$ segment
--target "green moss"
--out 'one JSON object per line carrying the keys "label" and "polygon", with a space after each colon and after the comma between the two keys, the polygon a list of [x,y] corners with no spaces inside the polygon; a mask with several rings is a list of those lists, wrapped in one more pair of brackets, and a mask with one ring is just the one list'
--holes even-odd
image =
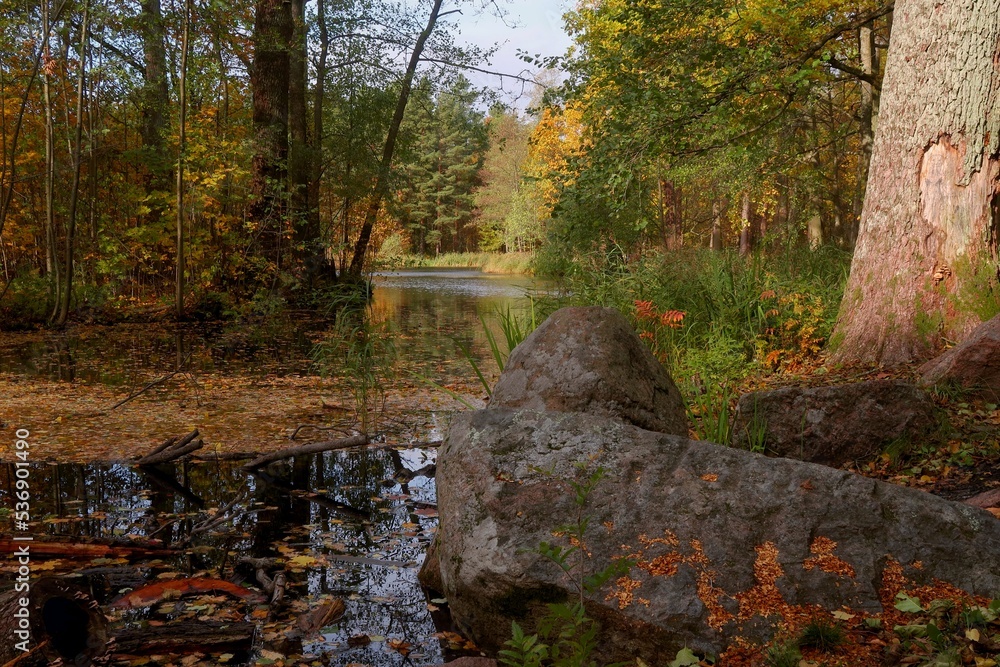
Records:
{"label": "green moss", "polygon": [[982,321],[987,321],[1000,313],[1000,283],[998,283],[998,268],[995,261],[991,258],[985,261],[975,262],[966,257],[962,257],[955,264],[953,270],[957,279],[958,290],[951,298],[951,305],[961,314],[975,315]]}

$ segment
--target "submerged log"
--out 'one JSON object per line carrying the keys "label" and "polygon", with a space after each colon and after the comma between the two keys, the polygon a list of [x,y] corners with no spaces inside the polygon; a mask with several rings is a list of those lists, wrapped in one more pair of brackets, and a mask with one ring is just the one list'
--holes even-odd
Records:
{"label": "submerged log", "polygon": [[[65,558],[137,558],[171,556],[177,555],[177,551],[169,548],[153,546],[110,543],[106,544],[96,543],[79,543],[58,541],[53,540],[43,542],[35,541],[31,542],[30,551],[32,555],[41,555]],[[0,537],[0,552],[15,553],[18,547],[24,544],[7,537]]]}
{"label": "submerged log", "polygon": [[243,466],[244,469],[251,470],[258,468],[268,463],[288,458],[333,450],[363,446],[369,443],[368,436],[364,434],[335,440],[318,442],[282,450],[262,455]]}
{"label": "submerged log", "polygon": [[152,655],[170,655],[200,653],[212,653],[250,651],[257,625],[248,622],[232,621],[224,623],[215,621],[185,621],[172,623],[161,627],[151,627],[125,631],[115,636],[111,648],[116,657]]}
{"label": "submerged log", "polygon": [[25,656],[25,652],[37,649],[50,662],[61,659],[63,664],[84,666],[92,664],[93,659],[104,654],[108,638],[104,617],[95,601],[87,593],[64,580],[53,577],[45,577],[31,583],[28,591],[12,590],[0,596],[0,634],[4,639],[0,643],[0,664],[5,665]]}

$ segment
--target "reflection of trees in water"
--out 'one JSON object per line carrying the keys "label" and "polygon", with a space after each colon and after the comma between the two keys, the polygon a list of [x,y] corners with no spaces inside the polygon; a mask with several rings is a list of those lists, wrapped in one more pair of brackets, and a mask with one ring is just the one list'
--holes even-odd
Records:
{"label": "reflection of trees in water", "polygon": [[[227,550],[257,556],[276,555],[274,544],[290,544],[298,551],[329,555],[330,566],[307,570],[304,594],[314,597],[332,594],[346,598],[348,612],[331,642],[343,642],[352,634],[380,635],[423,644],[414,648],[425,656],[419,662],[436,662],[441,657],[433,622],[426,608],[426,599],[416,579],[417,564],[429,538],[425,529],[434,522],[415,514],[412,500],[382,496],[409,494],[433,502],[433,480],[400,476],[403,483],[382,484],[405,468],[433,460],[433,455],[367,448],[356,452],[330,452],[297,459],[294,463],[270,468],[277,484],[267,484],[224,462],[166,465],[148,473],[125,464],[32,466],[32,517],[83,518],[79,521],[46,523],[45,531],[50,534],[113,538],[126,534],[148,535],[168,517],[181,518],[170,528],[175,538],[187,532],[205,507],[220,507],[239,494],[245,494],[247,507],[272,508],[236,517],[227,535],[207,535],[198,541],[220,547],[205,560],[190,564],[196,569],[218,568]],[[402,657],[380,644],[349,650],[350,661],[377,665],[398,665]],[[14,463],[0,467],[0,506],[13,507]],[[335,560],[332,556],[345,552],[351,556],[402,564],[397,566]],[[331,643],[319,643],[317,650],[340,650]],[[360,510],[364,519],[344,510],[344,506]],[[319,495],[310,499],[307,490]]]}

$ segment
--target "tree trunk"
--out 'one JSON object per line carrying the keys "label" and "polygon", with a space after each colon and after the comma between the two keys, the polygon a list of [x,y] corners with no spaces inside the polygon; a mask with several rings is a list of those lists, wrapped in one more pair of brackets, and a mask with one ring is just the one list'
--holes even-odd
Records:
{"label": "tree trunk", "polygon": [[836,360],[896,364],[924,358],[936,349],[940,334],[957,341],[980,321],[972,304],[977,283],[985,280],[975,275],[985,261],[996,257],[997,194],[1000,189],[1000,74],[994,65],[1000,58],[1000,0],[971,0],[945,4],[932,0],[901,0],[897,2],[867,191],[853,263],[833,341]]}
{"label": "tree trunk", "polygon": [[713,202],[713,223],[710,244],[711,250],[720,251],[723,249],[723,221],[724,203],[718,199]]}
{"label": "tree trunk", "polygon": [[290,69],[289,52],[293,29],[290,3],[282,0],[257,0],[254,29],[254,59],[250,78],[253,98],[253,121],[255,136],[255,152],[252,162],[252,180],[251,187],[253,198],[250,208],[250,217],[257,225],[265,256],[274,262],[277,270],[281,265],[281,243],[285,205],[288,147],[288,110]]}
{"label": "tree trunk", "polygon": [[[88,594],[58,578],[47,577],[31,582],[29,590],[23,591],[16,588],[0,596],[0,633],[5,638],[0,643],[0,664],[5,664],[25,655],[24,650],[39,650],[51,664],[61,658],[64,664],[92,664],[90,659],[104,654],[108,637],[104,617],[96,603]],[[24,631],[23,625],[29,626],[30,638],[18,633]],[[31,550],[31,543],[21,543],[26,545]]]}
{"label": "tree trunk", "polygon": [[[170,188],[170,159],[167,153],[165,141],[169,103],[165,41],[165,31],[160,0],[141,0],[139,22],[143,50],[144,72],[140,111],[141,117],[139,130],[143,145],[143,163],[149,170],[149,179],[147,186],[150,190],[163,192],[165,197]],[[146,216],[147,222],[156,222],[165,213],[163,203],[154,199],[151,212]]]}
{"label": "tree trunk", "polygon": [[184,316],[184,293],[185,289],[184,276],[185,251],[184,228],[184,162],[186,146],[186,116],[187,108],[186,89],[189,27],[191,17],[190,0],[185,0],[181,60],[179,79],[179,125],[178,154],[176,180],[176,248],[175,284],[175,317],[179,322]]}
{"label": "tree trunk", "polygon": [[376,181],[348,270],[348,274],[355,279],[360,279],[371,235],[382,201],[388,192],[390,169],[397,138],[411,90],[413,80],[424,46],[434,29],[443,0],[434,0],[427,24],[417,39],[405,73],[395,111],[387,135]]}
{"label": "tree trunk", "polygon": [[89,3],[85,0],[81,26],[76,103],[76,120],[73,150],[73,165],[74,171],[73,182],[70,194],[70,204],[67,218],[65,239],[62,290],[59,300],[58,310],[53,323],[60,327],[64,326],[68,317],[72,296],[72,288],[74,269],[74,244],[81,172],[81,161],[84,89],[88,38],[88,17]]}
{"label": "tree trunk", "polygon": [[289,94],[289,154],[288,158],[289,194],[289,207],[297,255],[305,262],[312,256],[311,247],[317,239],[318,231],[309,229],[309,190],[311,173],[312,151],[308,141],[306,100],[307,90],[307,68],[305,0],[291,0],[291,12],[293,24],[293,33],[290,51]]}
{"label": "tree trunk", "polygon": [[[873,143],[878,101],[878,89],[869,82],[860,81],[861,95],[859,112],[860,152],[857,163],[857,175],[853,208],[854,215],[859,221],[861,216]],[[872,22],[859,28],[859,48],[862,72],[875,77],[878,71],[878,57],[875,45],[875,35]],[[856,242],[857,226],[853,226],[848,239],[851,248]]]}
{"label": "tree trunk", "polygon": [[753,248],[756,240],[756,236],[754,228],[754,215],[751,198],[749,191],[744,191],[742,199],[741,220],[741,226],[739,246],[739,251],[741,256],[745,256],[749,254]]}

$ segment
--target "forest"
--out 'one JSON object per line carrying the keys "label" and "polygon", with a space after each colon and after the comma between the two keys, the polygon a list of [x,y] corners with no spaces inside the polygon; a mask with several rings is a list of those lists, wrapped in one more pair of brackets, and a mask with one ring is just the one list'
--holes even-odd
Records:
{"label": "forest", "polygon": [[[473,656],[507,665],[646,665],[995,667],[1000,651],[1000,580],[990,566],[1000,545],[1000,318],[1000,0],[578,0],[558,8],[570,48],[553,56],[514,36],[519,65],[495,65],[502,47],[462,37],[479,17],[516,25],[524,5],[513,0],[0,0],[0,431],[13,444],[0,451],[0,545],[13,554],[20,531],[34,535],[32,613],[77,594],[81,635],[64,643],[52,626],[32,626],[42,641],[24,656],[0,651],[0,665],[45,664],[56,657],[123,665],[215,664],[430,665]],[[14,616],[17,560],[0,564],[0,632]],[[641,504],[629,517],[614,513],[622,498]],[[16,504],[31,479],[31,513]]]}

